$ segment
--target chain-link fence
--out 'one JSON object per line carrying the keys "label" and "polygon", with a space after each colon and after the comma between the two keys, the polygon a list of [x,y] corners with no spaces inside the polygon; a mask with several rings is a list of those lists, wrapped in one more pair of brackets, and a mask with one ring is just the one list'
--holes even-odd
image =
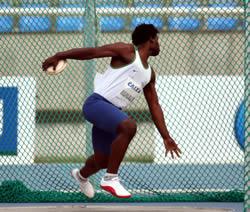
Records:
{"label": "chain-link fence", "polygon": [[250,170],[249,172],[250,164],[250,157],[249,153],[250,151],[249,147],[250,143],[250,138],[249,134],[250,130],[249,131],[250,116],[249,112],[250,110],[250,92],[249,87],[250,89],[249,82],[250,82],[249,75],[250,77],[249,68],[249,60],[250,62],[249,54],[250,56],[249,42],[250,36],[249,38],[250,26],[250,2],[246,0],[245,5],[245,11],[246,17],[245,15],[246,24],[246,28],[245,32],[246,36],[245,43],[245,72],[245,100],[243,105],[245,114],[244,125],[245,127],[243,132],[245,136],[245,187],[245,202],[244,207],[245,205],[245,211],[249,211],[250,207]]}
{"label": "chain-link fence", "polygon": [[70,176],[70,170],[74,167],[81,167],[88,156],[92,154],[91,137],[91,125],[84,120],[81,111],[83,102],[93,90],[93,79],[96,73],[104,71],[109,63],[111,58],[83,61],[70,60],[67,68],[61,75],[49,76],[41,70],[42,61],[58,52],[77,47],[92,47],[117,42],[131,42],[131,32],[139,23],[153,23],[160,31],[161,54],[157,57],[150,59],[150,64],[156,71],[158,95],[170,133],[183,151],[182,158],[173,160],[165,156],[163,142],[153,123],[143,96],[126,110],[137,121],[138,129],[137,134],[131,143],[119,172],[126,186],[134,195],[129,201],[243,201],[244,191],[244,136],[241,131],[244,126],[244,107],[239,106],[243,104],[244,94],[244,49],[245,42],[243,2],[230,0],[221,1],[211,0],[125,0],[121,1],[109,0],[71,0],[41,1],[29,0],[25,1],[13,0],[0,2],[0,41],[1,47],[0,110],[1,114],[0,161],[0,202],[33,202],[122,201],[105,194],[99,187],[100,177],[104,174],[104,170],[90,178],[98,192],[94,199],[88,200],[79,191],[78,186]]}

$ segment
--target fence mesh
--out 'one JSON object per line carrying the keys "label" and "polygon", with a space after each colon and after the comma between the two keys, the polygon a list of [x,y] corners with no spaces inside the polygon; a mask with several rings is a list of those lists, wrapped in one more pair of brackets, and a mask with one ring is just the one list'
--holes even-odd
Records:
{"label": "fence mesh", "polygon": [[145,100],[143,96],[125,110],[137,121],[138,129],[137,134],[130,145],[119,173],[126,187],[133,193],[133,197],[127,201],[243,201],[244,197],[244,48],[245,43],[244,20],[244,7],[242,2],[231,0],[220,1],[212,0],[125,0],[121,1],[111,0],[58,0],[54,1],[38,0],[20,0],[4,1],[0,0],[0,13],[1,74],[0,83],[0,154],[0,202],[83,202],[88,201],[101,202],[124,201],[110,196],[102,191],[99,186],[100,179],[105,170],[90,178],[98,192],[93,199],[86,199],[79,191],[78,184],[70,177],[70,170],[75,167],[81,168],[86,158],[92,154],[91,127],[84,119],[81,112],[83,102],[93,90],[93,80],[96,73],[104,71],[109,63],[111,58],[83,61],[69,60],[67,69],[60,75],[50,76],[42,71],[41,64],[48,57],[60,51],[81,47],[93,47],[116,42],[131,42],[131,32],[139,23],[153,23],[160,31],[159,38],[162,51],[158,57],[150,59],[150,64],[156,71],[158,95],[170,133],[182,150],[182,157],[174,160],[165,156],[163,142],[153,123]]}
{"label": "fence mesh", "polygon": [[245,206],[244,211],[249,211],[250,209],[250,186],[249,188],[250,182],[250,170],[249,172],[250,164],[250,158],[249,151],[250,151],[249,147],[250,143],[250,139],[249,132],[250,132],[249,127],[250,119],[249,121],[250,116],[249,112],[250,110],[250,102],[249,95],[250,97],[249,82],[250,82],[249,75],[250,77],[249,70],[249,54],[250,52],[249,45],[250,19],[250,2],[246,0],[245,4],[246,24],[246,28],[245,32],[246,36],[245,43],[245,90],[245,100],[244,104],[245,110],[244,109],[245,115],[244,123],[245,129],[244,127],[245,141],[245,191],[245,202],[244,206]]}

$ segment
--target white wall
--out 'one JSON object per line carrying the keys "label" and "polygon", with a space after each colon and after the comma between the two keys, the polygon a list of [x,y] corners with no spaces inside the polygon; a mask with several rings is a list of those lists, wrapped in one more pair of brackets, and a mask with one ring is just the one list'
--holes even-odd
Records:
{"label": "white wall", "polygon": [[[18,135],[17,142],[17,156],[0,156],[0,165],[21,164],[29,164],[33,163],[34,159],[34,152],[35,130],[35,109],[36,103],[35,99],[36,93],[36,82],[34,78],[30,77],[0,77],[0,87],[17,87],[18,91],[18,121],[17,132],[18,130],[17,137]],[[1,120],[3,120],[1,112]]]}
{"label": "white wall", "polygon": [[236,111],[244,95],[244,80],[242,76],[161,76],[156,80],[161,83],[156,85],[159,95],[160,102],[163,108],[166,120],[170,133],[181,149],[183,153],[180,159],[173,160],[169,157],[165,158],[163,142],[157,130],[154,131],[158,139],[155,139],[155,163],[161,163],[196,164],[200,163],[204,164],[242,163],[244,155],[238,144],[234,135],[234,123]]}

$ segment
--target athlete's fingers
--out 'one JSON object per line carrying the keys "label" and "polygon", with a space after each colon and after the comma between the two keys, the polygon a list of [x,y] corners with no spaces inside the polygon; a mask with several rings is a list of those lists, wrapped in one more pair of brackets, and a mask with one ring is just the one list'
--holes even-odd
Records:
{"label": "athlete's fingers", "polygon": [[174,150],[175,154],[179,157],[180,157],[178,150]]}
{"label": "athlete's fingers", "polygon": [[169,150],[166,150],[165,155],[165,157],[167,157]]}
{"label": "athlete's fingers", "polygon": [[177,149],[177,150],[181,155],[182,151],[178,148]]}
{"label": "athlete's fingers", "polygon": [[174,158],[174,157],[173,150],[169,152],[171,152],[171,156],[173,160]]}

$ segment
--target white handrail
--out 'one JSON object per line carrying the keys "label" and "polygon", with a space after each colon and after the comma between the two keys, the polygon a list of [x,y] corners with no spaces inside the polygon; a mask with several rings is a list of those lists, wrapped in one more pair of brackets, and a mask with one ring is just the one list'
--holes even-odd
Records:
{"label": "white handrail", "polygon": [[[210,7],[186,8],[182,7],[174,7],[152,8],[144,8],[126,7],[124,8],[96,8],[97,15],[163,15],[167,16],[172,15],[186,15],[190,14],[199,15],[219,15],[244,16],[244,7],[236,7],[230,8],[226,7],[222,8]],[[27,8],[14,7],[10,8],[0,8],[0,15],[84,15],[86,9],[82,8],[59,8],[55,7],[43,8]]]}

